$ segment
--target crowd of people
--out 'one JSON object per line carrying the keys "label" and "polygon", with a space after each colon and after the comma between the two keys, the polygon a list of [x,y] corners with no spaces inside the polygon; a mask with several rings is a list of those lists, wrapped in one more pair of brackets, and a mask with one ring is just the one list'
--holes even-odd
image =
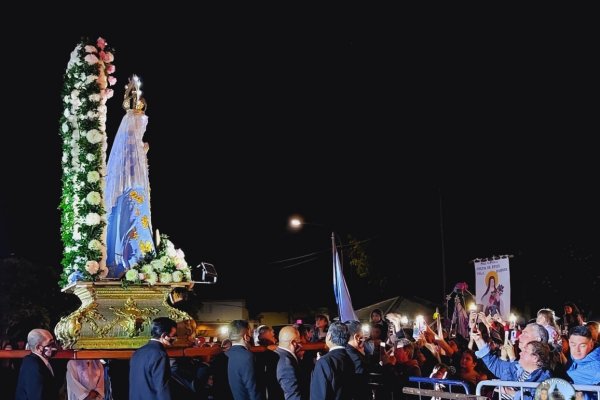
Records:
{"label": "crowd of people", "polygon": [[[107,363],[99,360],[70,360],[62,376],[51,361],[58,347],[51,333],[42,329],[32,329],[27,338],[27,347],[32,351],[20,363],[14,399],[40,399],[49,400],[58,398],[63,385],[63,398],[74,399],[231,399],[376,399],[403,398],[402,390],[413,376],[460,380],[470,386],[472,394],[479,381],[497,378],[505,381],[524,382],[542,382],[551,377],[558,377],[575,384],[600,385],[600,348],[598,342],[599,322],[586,322],[579,316],[564,318],[562,326],[556,324],[553,310],[545,308],[537,312],[537,318],[522,327],[509,327],[500,317],[475,313],[471,316],[468,337],[447,335],[440,327],[436,332],[427,325],[413,334],[412,330],[403,327],[397,314],[383,314],[381,310],[372,311],[368,330],[360,321],[330,322],[326,315],[318,315],[311,330],[305,325],[286,325],[277,333],[265,324],[252,329],[248,321],[234,320],[229,325],[229,337],[221,342],[222,352],[208,362],[187,358],[170,359],[166,351],[176,339],[176,323],[167,317],[157,318],[151,324],[151,338],[147,344],[135,351],[128,365],[128,396],[120,396],[113,392]],[[501,388],[500,399],[534,399],[534,391]],[[302,345],[324,341],[323,351],[308,351]],[[569,315],[577,309],[573,304],[568,304]],[[434,389],[443,390],[443,385],[436,385]],[[509,335],[513,329],[518,335]]]}

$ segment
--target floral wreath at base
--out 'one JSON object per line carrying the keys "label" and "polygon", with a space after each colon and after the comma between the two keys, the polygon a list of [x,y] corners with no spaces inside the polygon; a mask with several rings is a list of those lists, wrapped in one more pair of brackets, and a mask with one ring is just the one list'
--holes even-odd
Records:
{"label": "floral wreath at base", "polygon": [[174,245],[165,234],[160,234],[157,229],[156,234],[156,252],[149,253],[138,263],[134,265],[126,272],[121,284],[125,287],[131,284],[147,283],[151,285],[158,283],[172,283],[187,282],[192,280],[191,270],[186,261],[184,252],[180,249],[176,249]]}
{"label": "floral wreath at base", "polygon": [[113,96],[113,90],[108,87],[116,84],[116,78],[112,75],[115,71],[113,51],[101,37],[94,42],[84,37],[71,53],[64,79],[62,97],[64,110],[60,120],[60,135],[63,139],[62,152],[62,192],[60,206],[61,212],[61,236],[64,247],[62,262],[63,270],[59,284],[64,288],[74,277],[86,281],[94,281],[107,275],[105,234],[106,220],[103,195],[104,179],[106,172],[106,155],[107,143],[106,128],[107,100]]}

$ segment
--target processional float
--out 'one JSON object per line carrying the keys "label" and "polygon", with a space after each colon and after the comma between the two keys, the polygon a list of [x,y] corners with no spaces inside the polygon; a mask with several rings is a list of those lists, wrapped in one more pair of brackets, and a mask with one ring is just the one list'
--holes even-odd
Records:
{"label": "processional float", "polygon": [[[79,308],[59,321],[55,328],[55,335],[66,349],[99,349],[136,348],[146,343],[150,337],[149,326],[154,317],[168,317],[178,322],[178,340],[174,345],[187,346],[194,340],[195,322],[189,314],[172,306],[173,295],[191,289],[196,282],[192,279],[192,268],[187,264],[183,251],[176,248],[167,236],[156,231],[153,236],[150,208],[150,189],[147,160],[148,145],[142,141],[148,121],[140,80],[134,74],[126,85],[123,106],[125,112],[106,163],[107,137],[106,131],[107,101],[114,95],[111,87],[116,83],[113,51],[102,37],[94,42],[84,38],[72,52],[64,78],[63,99],[64,111],[61,117],[60,132],[63,139],[61,217],[61,234],[64,246],[61,281],[63,292],[75,294],[82,302]],[[201,263],[202,283],[215,283],[217,275],[211,264]]]}

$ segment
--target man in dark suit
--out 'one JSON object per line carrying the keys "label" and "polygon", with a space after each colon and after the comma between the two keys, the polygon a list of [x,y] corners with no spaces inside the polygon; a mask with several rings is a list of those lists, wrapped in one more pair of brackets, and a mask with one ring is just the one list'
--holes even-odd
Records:
{"label": "man in dark suit", "polygon": [[374,368],[370,365],[365,353],[364,345],[365,341],[361,323],[358,321],[350,321],[346,322],[349,333],[349,341],[345,348],[349,356],[353,363],[355,375],[352,383],[353,385],[353,399],[372,399],[373,395],[369,386],[369,373],[373,372]]}
{"label": "man in dark suit", "polygon": [[325,341],[329,351],[316,362],[313,372],[310,387],[310,400],[337,400],[352,399],[353,380],[355,373],[354,365],[345,348],[349,340],[349,334],[348,327],[344,324],[340,322],[336,322],[330,325]]}
{"label": "man in dark suit", "polygon": [[164,317],[160,317],[153,320],[151,328],[151,338],[149,342],[134,352],[130,362],[129,385],[129,400],[142,400],[146,399],[161,400],[171,400],[171,396],[169,383],[171,375],[169,359],[165,348],[170,347],[175,340],[177,331],[175,321],[169,318]]}
{"label": "man in dark suit", "polygon": [[28,333],[27,341],[31,354],[24,357],[20,370],[18,380],[15,397],[16,400],[54,400],[58,398],[58,386],[51,366],[49,360],[57,351],[56,344],[52,335],[49,331],[42,329],[34,329]]}
{"label": "man in dark suit", "polygon": [[300,344],[300,335],[298,329],[293,326],[284,326],[279,333],[279,344],[276,352],[279,356],[279,360],[277,366],[277,380],[283,391],[285,400],[301,400],[308,399],[308,390],[304,390],[300,387],[299,372],[299,365],[297,357],[295,353],[298,349]]}
{"label": "man in dark suit", "polygon": [[226,354],[228,358],[228,379],[230,384],[232,395],[235,400],[265,400],[262,394],[258,389],[256,383],[256,374],[253,354],[248,348],[250,342],[252,338],[248,322],[243,320],[233,320],[229,325],[229,338],[233,344]]}

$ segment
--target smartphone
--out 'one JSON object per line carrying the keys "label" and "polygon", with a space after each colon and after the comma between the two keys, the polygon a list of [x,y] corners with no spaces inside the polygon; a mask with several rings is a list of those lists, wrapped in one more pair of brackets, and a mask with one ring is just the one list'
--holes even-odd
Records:
{"label": "smartphone", "polygon": [[515,344],[518,338],[517,334],[517,330],[515,329],[514,328],[511,332],[510,339],[513,345]]}

